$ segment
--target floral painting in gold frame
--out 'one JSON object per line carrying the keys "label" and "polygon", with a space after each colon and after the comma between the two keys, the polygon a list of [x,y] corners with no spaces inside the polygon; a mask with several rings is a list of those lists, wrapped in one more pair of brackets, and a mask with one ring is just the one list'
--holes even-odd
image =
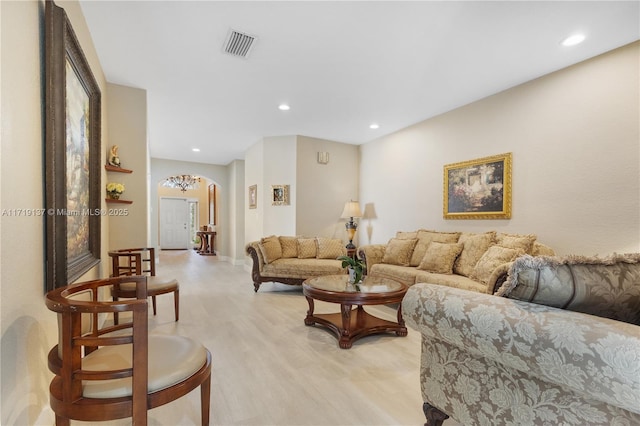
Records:
{"label": "floral painting in gold frame", "polygon": [[469,161],[450,164],[444,166],[444,189],[443,218],[448,219],[510,219],[512,205],[511,201],[512,189],[511,183],[512,171],[512,153],[506,153]]}

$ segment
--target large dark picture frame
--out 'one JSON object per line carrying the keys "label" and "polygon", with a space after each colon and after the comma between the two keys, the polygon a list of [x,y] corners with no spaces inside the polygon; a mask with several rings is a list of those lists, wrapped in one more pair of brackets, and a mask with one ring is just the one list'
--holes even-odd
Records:
{"label": "large dark picture frame", "polygon": [[443,218],[448,219],[511,219],[511,202],[512,188],[511,184],[512,168],[512,153],[507,153],[463,162],[444,165],[444,189]]}
{"label": "large dark picture frame", "polygon": [[101,95],[100,90],[64,10],[48,0],[45,7],[45,204],[47,209],[46,224],[46,268],[45,291],[70,284],[100,262],[100,235],[101,215],[92,213],[100,212],[100,200]]}

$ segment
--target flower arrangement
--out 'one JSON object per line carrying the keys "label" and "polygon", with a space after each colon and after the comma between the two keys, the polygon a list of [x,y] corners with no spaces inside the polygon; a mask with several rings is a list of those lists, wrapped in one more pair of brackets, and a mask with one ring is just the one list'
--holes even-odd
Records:
{"label": "flower arrangement", "polygon": [[109,198],[115,199],[119,199],[120,195],[125,191],[125,187],[123,184],[119,183],[108,183],[106,186],[107,196],[108,194]]}

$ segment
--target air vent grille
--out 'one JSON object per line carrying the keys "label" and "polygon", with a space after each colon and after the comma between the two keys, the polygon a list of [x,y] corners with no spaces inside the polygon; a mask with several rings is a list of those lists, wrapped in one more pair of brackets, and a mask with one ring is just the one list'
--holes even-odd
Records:
{"label": "air vent grille", "polygon": [[226,41],[224,48],[224,52],[232,55],[247,58],[256,40],[255,36],[250,35],[234,30],[230,30],[229,34]]}

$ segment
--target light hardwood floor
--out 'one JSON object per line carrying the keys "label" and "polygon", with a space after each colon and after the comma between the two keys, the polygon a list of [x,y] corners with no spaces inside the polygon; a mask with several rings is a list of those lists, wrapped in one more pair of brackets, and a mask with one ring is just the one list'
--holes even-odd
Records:
{"label": "light hardwood floor", "polygon": [[[338,347],[336,338],[323,328],[305,326],[303,321],[308,306],[300,288],[271,283],[264,283],[258,293],[254,293],[250,273],[240,266],[233,266],[214,257],[200,256],[191,251],[159,251],[158,275],[176,277],[180,283],[181,312],[179,323],[173,322],[172,295],[158,296],[158,315],[149,321],[153,333],[178,333],[199,339],[212,352],[211,425],[423,425],[424,421],[419,381],[420,335],[411,328],[406,338],[393,335],[369,336],[355,342],[351,349],[343,350]],[[199,389],[180,399],[149,412],[149,425],[199,425]],[[395,308],[384,306],[367,307],[372,314],[391,320],[395,320]],[[317,302],[315,312],[337,312],[337,305]],[[129,425],[130,419],[100,423],[104,425]],[[445,425],[456,426],[450,419]]]}

